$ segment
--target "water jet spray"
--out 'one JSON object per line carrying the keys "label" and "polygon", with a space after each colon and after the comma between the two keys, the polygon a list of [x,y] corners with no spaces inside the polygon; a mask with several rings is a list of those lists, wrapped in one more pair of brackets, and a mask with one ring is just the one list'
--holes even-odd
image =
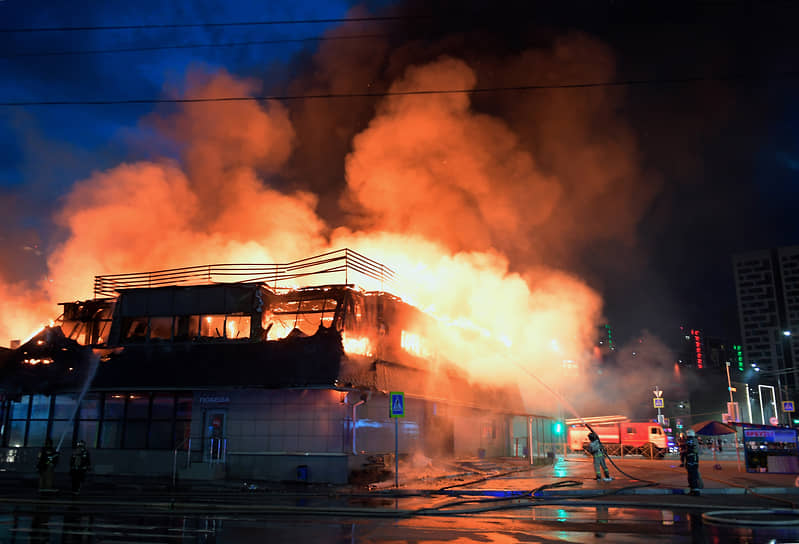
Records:
{"label": "water jet spray", "polygon": [[76,402],[71,415],[64,430],[61,435],[57,444],[56,451],[60,451],[67,432],[70,430],[70,425],[73,421],[80,407],[80,405],[93,380],[99,365],[100,357],[93,349],[88,358],[89,359],[87,376]]}

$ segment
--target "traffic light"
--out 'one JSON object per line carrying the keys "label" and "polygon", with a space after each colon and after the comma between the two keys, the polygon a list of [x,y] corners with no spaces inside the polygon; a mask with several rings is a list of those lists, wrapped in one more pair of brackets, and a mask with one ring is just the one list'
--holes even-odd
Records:
{"label": "traffic light", "polygon": [[558,435],[562,434],[563,430],[563,424],[559,422],[555,422],[553,425],[553,433],[557,435]]}
{"label": "traffic light", "polygon": [[799,419],[793,419],[792,421],[794,425],[799,425]]}

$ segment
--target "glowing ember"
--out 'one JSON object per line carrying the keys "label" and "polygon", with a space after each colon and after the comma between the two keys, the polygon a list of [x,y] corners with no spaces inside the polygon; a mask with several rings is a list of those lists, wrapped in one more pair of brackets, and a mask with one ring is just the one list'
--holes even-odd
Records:
{"label": "glowing ember", "polygon": [[34,366],[39,364],[46,365],[53,363],[53,360],[50,358],[40,358],[42,359],[34,358],[23,359],[23,363]]}

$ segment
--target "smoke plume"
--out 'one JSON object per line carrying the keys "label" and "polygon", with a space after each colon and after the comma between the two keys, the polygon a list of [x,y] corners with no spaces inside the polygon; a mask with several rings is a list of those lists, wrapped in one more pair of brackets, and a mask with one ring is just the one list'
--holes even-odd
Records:
{"label": "smoke plume", "polygon": [[[653,196],[657,186],[640,183],[634,141],[629,129],[608,106],[621,98],[593,94],[588,101],[572,93],[500,97],[488,107],[464,93],[384,96],[361,127],[366,107],[358,105],[356,119],[348,121],[339,108],[251,101],[180,105],[176,111],[154,113],[143,121],[178,146],[180,157],[123,163],[75,183],[54,218],[63,240],[47,257],[48,276],[33,289],[21,288],[0,274],[0,338],[29,336],[37,324],[57,315],[56,302],[89,298],[94,275],[224,262],[283,262],[330,249],[351,247],[394,268],[400,276],[399,295],[429,313],[446,331],[425,338],[431,347],[469,370],[477,379],[516,383],[521,373],[536,374],[561,390],[579,390],[589,361],[602,308],[600,296],[574,273],[563,268],[589,241],[604,238],[629,242],[643,205]],[[610,53],[600,44],[582,35],[563,38],[550,49],[533,50],[505,58],[474,58],[474,52],[459,56],[443,41],[428,48],[437,55],[427,59],[418,47],[390,49],[381,41],[373,53],[385,55],[384,61],[362,64],[355,81],[394,91],[475,88],[482,81],[508,83],[514,74],[524,73],[539,80],[585,70],[609,73],[614,69]],[[225,72],[191,72],[186,79],[186,95],[207,97],[256,94],[260,84]],[[334,44],[325,44],[310,62],[316,77],[298,76],[293,86],[333,91],[347,85]],[[328,149],[317,130],[337,124],[342,124]],[[340,171],[342,178],[322,188],[314,177]],[[530,409],[551,404],[540,396]],[[311,159],[330,158],[329,166]]]}

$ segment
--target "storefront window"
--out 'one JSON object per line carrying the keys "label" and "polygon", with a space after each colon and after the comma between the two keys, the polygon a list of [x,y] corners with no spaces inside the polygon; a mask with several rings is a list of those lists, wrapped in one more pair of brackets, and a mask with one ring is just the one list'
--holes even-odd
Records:
{"label": "storefront window", "polygon": [[120,444],[122,425],[122,421],[104,421],[102,425],[101,440],[100,447],[105,448],[118,448]]}
{"label": "storefront window", "polygon": [[50,397],[43,395],[33,395],[33,400],[31,412],[31,419],[48,419],[50,408]]}
{"label": "storefront window", "polygon": [[43,445],[46,437],[47,425],[48,424],[47,420],[38,420],[36,421],[31,421],[29,426],[27,446],[35,446],[39,447]]}
{"label": "storefront window", "polygon": [[80,413],[80,419],[98,419],[100,414],[99,415],[100,399],[98,394],[88,394],[81,400]]}
{"label": "storefront window", "polygon": [[149,394],[130,394],[127,400],[128,404],[127,409],[127,419],[145,419],[148,417],[149,403]]}
{"label": "storefront window", "polygon": [[152,409],[152,419],[172,419],[174,410],[174,395],[170,393],[166,394],[161,393],[153,394]]}
{"label": "storefront window", "polygon": [[125,429],[124,447],[127,449],[143,449],[147,447],[147,420],[137,420],[135,421],[127,421]]}
{"label": "storefront window", "polygon": [[50,436],[52,438],[54,447],[58,447],[59,443],[63,440],[62,445],[68,447],[72,444],[73,432],[74,426],[73,422],[65,420],[53,421]]}
{"label": "storefront window", "polygon": [[111,395],[107,394],[105,400],[104,419],[117,419],[122,418],[124,411],[125,396],[117,394]]}
{"label": "storefront window", "polygon": [[24,446],[25,436],[25,432],[27,421],[25,420],[10,421],[9,438],[8,445],[11,447],[20,447]]}
{"label": "storefront window", "polygon": [[177,400],[177,405],[176,416],[179,418],[191,418],[192,414],[192,396],[179,396]]}
{"label": "storefront window", "polygon": [[74,395],[66,395],[62,394],[56,396],[53,419],[68,419],[72,418],[76,408],[76,399]]}
{"label": "storefront window", "polygon": [[154,421],[150,423],[149,444],[149,449],[171,449],[175,447],[172,434],[173,426],[172,421]]}
{"label": "storefront window", "polygon": [[94,448],[97,446],[96,439],[97,441],[98,421],[94,420],[81,420],[78,424],[78,428],[77,439],[85,442],[88,448]]}
{"label": "storefront window", "polygon": [[30,400],[30,395],[25,395],[21,397],[20,402],[13,402],[11,408],[11,419],[28,419],[28,411]]}
{"label": "storefront window", "polygon": [[[6,433],[7,445],[14,448],[26,446],[41,447],[48,436],[57,444],[63,440],[62,445],[71,446],[73,439],[84,440],[89,448],[171,449],[187,438],[191,428],[192,396],[185,393],[179,396],[172,392],[146,393],[89,393],[81,400],[80,409],[76,411],[77,401],[75,394],[64,394],[55,396],[51,413],[51,397],[41,395],[25,396],[10,405],[11,409],[9,423]],[[33,417],[28,418],[29,407]]]}

